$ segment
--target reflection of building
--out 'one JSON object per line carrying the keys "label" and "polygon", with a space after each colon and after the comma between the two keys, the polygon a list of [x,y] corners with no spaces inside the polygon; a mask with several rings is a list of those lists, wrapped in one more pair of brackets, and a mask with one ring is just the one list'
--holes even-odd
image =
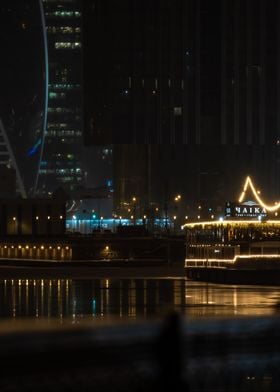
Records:
{"label": "reflection of building", "polygon": [[81,48],[81,15],[80,0],[70,1],[72,2],[43,0],[47,32],[49,76],[48,109],[48,119],[43,158],[40,168],[39,192],[45,194],[51,192],[60,186],[69,191],[73,190],[82,185],[84,180],[84,173],[82,165],[82,149],[83,143],[81,109],[82,104],[81,93],[81,63],[82,59]]}

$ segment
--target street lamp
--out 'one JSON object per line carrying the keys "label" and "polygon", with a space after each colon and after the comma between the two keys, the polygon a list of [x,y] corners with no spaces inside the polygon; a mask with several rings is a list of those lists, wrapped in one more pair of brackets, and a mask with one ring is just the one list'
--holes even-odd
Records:
{"label": "street lamp", "polygon": [[136,197],[132,197],[133,207],[133,223],[135,226],[136,222],[136,199],[137,201]]}
{"label": "street lamp", "polygon": [[175,228],[176,229],[175,225],[177,217],[175,214],[173,217],[174,223],[174,232],[176,231]]}

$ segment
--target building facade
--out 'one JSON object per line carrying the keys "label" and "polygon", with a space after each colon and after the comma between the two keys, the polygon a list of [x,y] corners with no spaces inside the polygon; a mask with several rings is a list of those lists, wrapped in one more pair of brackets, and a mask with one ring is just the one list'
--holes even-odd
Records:
{"label": "building facade", "polygon": [[280,191],[279,123],[280,89],[280,37],[279,33],[280,5],[277,0],[239,0],[228,2],[222,0],[128,1],[117,2],[113,1],[85,1],[86,15],[84,29],[89,32],[85,37],[85,53],[84,74],[88,83],[85,89],[85,130],[88,143],[97,144],[113,143],[115,154],[115,210],[123,213],[122,205],[129,206],[134,196],[143,201],[146,210],[158,205],[173,204],[173,194],[182,193],[187,206],[193,209],[202,206],[211,215],[213,206],[223,207],[223,201],[235,199],[241,179],[250,173],[271,198],[279,197]]}
{"label": "building facade", "polygon": [[43,155],[40,167],[40,173],[38,185],[38,193],[45,195],[50,194],[60,186],[70,193],[84,184],[84,172],[82,159],[83,149],[82,120],[82,31],[82,12],[79,0],[56,0],[43,0],[47,38],[48,66],[48,116]]}

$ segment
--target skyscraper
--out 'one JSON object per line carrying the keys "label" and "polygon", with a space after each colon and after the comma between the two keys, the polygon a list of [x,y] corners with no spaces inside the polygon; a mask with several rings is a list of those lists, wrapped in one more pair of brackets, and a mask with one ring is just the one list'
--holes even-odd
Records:
{"label": "skyscraper", "polygon": [[82,49],[81,35],[82,17],[81,5],[79,0],[43,0],[47,36],[48,70],[49,77],[48,86],[48,117],[43,156],[41,163],[38,187],[38,193],[47,194],[52,192],[59,187],[63,187],[67,192],[71,192],[84,184],[84,171],[82,159],[83,147],[82,122]]}
{"label": "skyscraper", "polygon": [[[85,131],[89,143],[98,144],[113,142],[116,153],[116,201],[118,206],[128,202],[140,185],[136,173],[162,173],[147,181],[140,191],[142,199],[151,194],[149,199],[158,201],[163,198],[162,183],[169,183],[169,194],[176,193],[179,185],[190,203],[197,204],[201,201],[221,205],[222,201],[235,198],[241,176],[251,173],[272,198],[280,194],[279,164],[280,128],[279,115],[280,97],[279,36],[280,3],[275,0],[237,0],[231,3],[221,0],[133,1],[85,1],[86,12],[85,27],[85,76],[88,82],[85,92]],[[128,144],[142,144],[144,160],[134,159]],[[154,195],[149,185],[162,190]],[[174,175],[182,180],[174,181]],[[131,186],[134,182],[135,190]]]}

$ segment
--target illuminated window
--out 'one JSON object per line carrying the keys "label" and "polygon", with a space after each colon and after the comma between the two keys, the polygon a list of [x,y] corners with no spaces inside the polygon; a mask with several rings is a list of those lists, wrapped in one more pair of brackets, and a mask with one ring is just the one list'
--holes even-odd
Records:
{"label": "illuminated window", "polygon": [[182,107],[174,107],[174,116],[181,116],[182,114]]}
{"label": "illuminated window", "polygon": [[81,42],[55,42],[55,49],[77,49],[81,48]]}

